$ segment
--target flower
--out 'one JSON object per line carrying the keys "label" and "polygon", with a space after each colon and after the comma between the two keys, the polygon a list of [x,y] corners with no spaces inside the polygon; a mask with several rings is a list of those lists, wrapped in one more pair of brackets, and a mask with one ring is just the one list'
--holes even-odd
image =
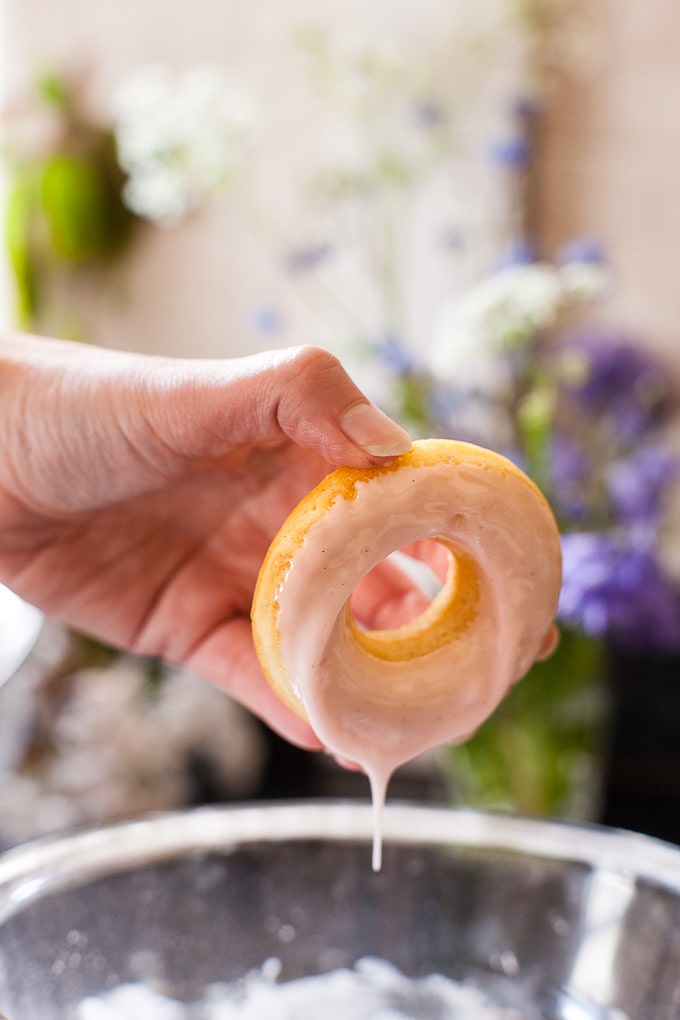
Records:
{"label": "flower", "polygon": [[187,670],[163,666],[154,687],[150,689],[146,660],[123,656],[104,666],[85,666],[69,673],[65,688],[56,699],[48,671],[34,692],[34,701],[21,702],[16,712],[17,741],[0,764],[0,844],[6,845],[77,824],[100,822],[128,815],[189,805],[201,796],[201,786],[212,786],[225,798],[251,795],[264,768],[265,752],[259,728],[245,710]]}
{"label": "flower", "polygon": [[575,263],[582,264],[604,265],[606,261],[604,250],[600,242],[593,238],[582,237],[573,239],[563,246],[557,254],[557,263],[564,265]]}
{"label": "flower", "polygon": [[166,68],[152,66],[140,70],[121,85],[113,99],[114,129],[119,163],[128,178],[123,190],[123,200],[135,214],[160,224],[174,222],[196,209],[215,191],[231,178],[241,161],[254,119],[254,106],[251,98],[228,81],[220,70],[212,67],[194,67],[174,77]]}
{"label": "flower", "polygon": [[507,373],[499,358],[503,350],[523,347],[544,330],[553,327],[572,305],[600,292],[604,283],[599,267],[579,266],[580,282],[576,287],[574,266],[558,267],[543,263],[515,262],[504,267],[461,297],[445,305],[438,317],[427,362],[433,372],[457,385],[466,385],[470,379],[485,392],[503,390],[498,380]]}
{"label": "flower", "polygon": [[[455,304],[449,312],[450,321],[473,330],[494,349],[523,344],[538,332],[553,326],[574,297],[580,300],[584,288],[574,289],[572,270],[543,263],[527,263],[521,262],[506,266],[473,289]],[[602,279],[583,266],[584,277],[588,274],[589,290],[598,293]]]}
{"label": "flower", "polygon": [[589,327],[563,332],[570,312],[608,289],[609,277],[601,252],[593,243],[580,242],[556,264],[516,260],[462,296],[448,302],[439,315],[432,346],[420,360],[389,359],[402,394],[408,395],[410,420],[414,393],[420,396],[419,431],[467,439],[510,454],[540,484],[555,512],[563,537],[564,583],[558,616],[563,625],[595,638],[607,638],[626,646],[680,649],[680,592],[663,545],[674,488],[680,476],[680,457],[662,440],[675,389],[666,367],[658,358],[618,333]]}
{"label": "flower", "polygon": [[287,252],[283,258],[284,269],[291,274],[299,274],[309,272],[318,268],[328,260],[333,254],[333,246],[327,242],[321,242],[295,248]]}
{"label": "flower", "polygon": [[284,327],[284,317],[280,310],[274,306],[270,305],[264,305],[255,309],[251,321],[252,328],[255,332],[265,336],[272,336],[281,332]]}
{"label": "flower", "polygon": [[666,650],[680,650],[680,595],[660,566],[653,547],[646,542],[638,542],[633,534],[615,533],[578,532],[562,536],[563,582],[558,611],[558,618],[573,628],[581,629],[591,636],[613,638],[621,645],[636,648],[654,647]]}
{"label": "flower", "polygon": [[622,523],[643,528],[656,528],[662,521],[669,487],[680,477],[680,458],[669,450],[656,443],[649,443],[632,453],[631,457],[615,460],[605,469],[606,482],[616,517]]}
{"label": "flower", "polygon": [[17,108],[3,154],[7,157],[6,244],[16,287],[16,316],[25,328],[57,335],[79,335],[78,316],[64,318],[61,293],[84,270],[102,274],[127,251],[143,219],[166,227],[195,211],[219,189],[233,182],[243,161],[255,118],[252,98],[234,85],[218,69],[198,66],[174,77],[162,67],[146,67],[125,80],[113,97],[112,120],[93,116],[80,79],[50,74],[40,77],[38,110]]}
{"label": "flower", "polygon": [[407,350],[402,341],[392,333],[386,333],[375,345],[375,351],[381,362],[393,371],[405,374],[415,371],[416,363],[413,354]]}
{"label": "flower", "polygon": [[519,136],[495,142],[490,148],[489,154],[492,161],[498,165],[515,171],[524,169],[529,165],[532,153],[531,144],[523,137]]}
{"label": "flower", "polygon": [[554,509],[562,520],[581,522],[588,517],[589,505],[586,491],[590,474],[590,466],[586,452],[571,436],[563,433],[556,433],[551,437],[549,479]]}
{"label": "flower", "polygon": [[504,252],[497,267],[498,271],[512,266],[523,265],[529,265],[535,262],[536,258],[536,248],[535,243],[526,238],[523,237],[514,239]]}
{"label": "flower", "polygon": [[642,436],[656,427],[670,403],[673,383],[663,362],[651,353],[643,350],[626,337],[599,329],[572,334],[560,345],[559,356],[568,363],[571,358],[572,378],[565,380],[564,391],[573,401],[579,412],[604,421],[612,433],[621,442],[638,442]]}

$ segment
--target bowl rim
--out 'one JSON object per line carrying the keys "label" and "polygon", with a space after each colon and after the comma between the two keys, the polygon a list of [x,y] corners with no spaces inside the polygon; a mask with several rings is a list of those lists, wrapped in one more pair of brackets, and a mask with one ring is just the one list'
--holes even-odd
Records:
{"label": "bowl rim", "polygon": [[[0,925],[30,901],[56,889],[119,872],[136,865],[155,863],[189,853],[230,853],[245,845],[257,842],[278,843],[314,840],[371,843],[376,815],[369,803],[331,799],[228,804],[152,814],[99,826],[91,826],[21,844],[0,854]],[[646,835],[600,825],[537,819],[441,805],[424,805],[406,802],[388,804],[383,811],[382,826],[385,844],[444,846],[452,849],[502,852],[581,865],[648,881],[680,894],[680,847]]]}

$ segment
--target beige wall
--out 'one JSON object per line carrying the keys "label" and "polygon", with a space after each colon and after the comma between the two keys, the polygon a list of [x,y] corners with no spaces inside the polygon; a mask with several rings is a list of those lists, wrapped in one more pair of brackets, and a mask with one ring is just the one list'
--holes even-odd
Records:
{"label": "beige wall", "polygon": [[614,270],[615,292],[601,314],[607,320],[635,330],[652,345],[668,352],[680,369],[680,3],[675,0],[589,0],[590,28],[590,71],[561,78],[545,128],[537,200],[537,217],[549,252],[574,235],[586,234],[603,240]]}
{"label": "beige wall", "polygon": [[[680,2],[670,0],[581,0],[590,34],[591,70],[561,77],[545,127],[536,195],[537,220],[548,253],[576,234],[599,237],[608,251],[617,288],[601,314],[670,353],[680,367],[680,112]],[[94,3],[90,0],[2,0],[6,13],[8,77],[16,86],[38,60],[50,59],[81,62],[87,53],[102,83],[152,56],[181,63],[220,56],[238,67],[259,62],[276,74],[282,27],[278,0],[259,0],[260,18],[232,0],[143,0]],[[188,344],[199,353],[226,353],[245,344],[240,312],[225,302],[220,314],[199,322],[195,309],[208,306],[236,278],[245,303],[263,271],[256,253],[242,244],[230,243],[231,225],[226,211],[222,217],[187,228],[162,244],[152,241],[137,254],[129,273],[127,292],[135,334],[148,337],[159,325],[153,308],[166,307],[171,325],[170,350],[182,349]],[[370,16],[377,24],[391,4],[328,1],[324,15],[342,10],[345,17],[360,10],[362,23]],[[319,11],[315,0],[295,0],[292,7],[301,15]],[[119,343],[120,322],[103,339]],[[577,0],[555,0],[556,7],[571,8]],[[178,290],[190,290],[190,300],[178,301]],[[190,271],[183,271],[188,250]]]}

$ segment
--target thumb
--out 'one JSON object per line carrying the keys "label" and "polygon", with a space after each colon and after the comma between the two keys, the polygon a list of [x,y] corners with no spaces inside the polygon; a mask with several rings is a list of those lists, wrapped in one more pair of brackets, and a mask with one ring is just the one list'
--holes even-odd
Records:
{"label": "thumb", "polygon": [[394,457],[407,452],[412,443],[408,433],[370,402],[352,381],[336,357],[320,348],[306,347],[288,352],[280,372],[274,375],[275,383],[270,398],[275,406],[276,421],[282,432],[299,445],[314,449],[330,462],[338,464],[364,463]]}
{"label": "thumb", "polygon": [[[406,452],[412,444],[408,433],[370,402],[351,379],[337,358],[323,349],[305,346],[220,362],[211,362],[210,380],[205,377],[206,364],[194,363],[202,374],[200,385],[193,379],[193,406],[191,416],[183,412],[174,439],[188,453],[220,454],[239,446],[271,443],[287,437],[300,446],[314,451],[333,465],[365,466],[385,461]],[[209,443],[209,448],[196,449],[196,439]],[[179,412],[184,402],[176,404]]]}

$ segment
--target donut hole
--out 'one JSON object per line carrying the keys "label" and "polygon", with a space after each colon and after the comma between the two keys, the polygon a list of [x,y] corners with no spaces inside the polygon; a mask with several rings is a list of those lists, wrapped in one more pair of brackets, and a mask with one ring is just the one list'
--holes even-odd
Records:
{"label": "donut hole", "polygon": [[454,561],[449,549],[435,540],[427,539],[412,544],[391,554],[363,577],[355,588],[350,601],[351,612],[358,627],[363,630],[379,631],[405,627],[424,614],[442,589],[454,567]]}

